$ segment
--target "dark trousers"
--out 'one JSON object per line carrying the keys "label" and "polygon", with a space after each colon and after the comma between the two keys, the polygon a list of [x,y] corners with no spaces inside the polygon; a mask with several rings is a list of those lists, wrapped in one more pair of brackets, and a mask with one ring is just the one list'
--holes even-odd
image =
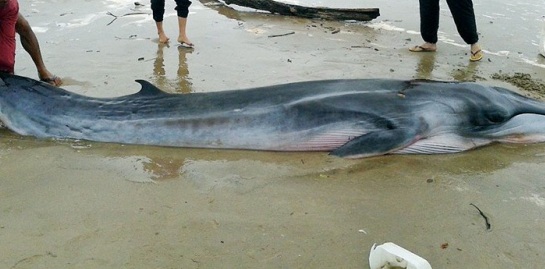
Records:
{"label": "dark trousers", "polygon": [[[153,12],[153,19],[157,22],[162,22],[163,20],[164,13],[165,9],[165,0],[151,0],[151,8]],[[188,0],[175,0],[176,4],[176,8],[178,17],[186,18],[188,17],[189,9],[188,9],[192,2]]]}
{"label": "dark trousers", "polygon": [[[473,44],[478,42],[478,36],[472,0],[446,0],[452,15],[459,34],[467,44]],[[419,0],[420,4],[421,34],[424,41],[431,43],[437,43],[437,34],[439,26],[439,17],[440,15],[439,0]]]}

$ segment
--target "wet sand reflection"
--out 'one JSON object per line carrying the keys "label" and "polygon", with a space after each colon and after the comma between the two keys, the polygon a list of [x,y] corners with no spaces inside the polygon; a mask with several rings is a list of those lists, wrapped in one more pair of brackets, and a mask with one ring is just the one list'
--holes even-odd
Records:
{"label": "wet sand reflection", "polygon": [[192,53],[195,49],[182,46],[178,46],[178,66],[176,78],[172,79],[168,78],[167,73],[168,67],[165,66],[164,49],[171,47],[167,44],[158,43],[157,56],[155,59],[153,68],[154,84],[165,91],[175,93],[189,93],[193,92],[191,79],[187,62],[187,55]]}

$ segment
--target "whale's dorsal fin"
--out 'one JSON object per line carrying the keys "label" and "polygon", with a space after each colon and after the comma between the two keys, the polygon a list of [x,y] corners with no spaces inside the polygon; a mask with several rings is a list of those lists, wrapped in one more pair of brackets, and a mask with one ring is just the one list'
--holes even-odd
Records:
{"label": "whale's dorsal fin", "polygon": [[142,86],[141,90],[135,95],[161,95],[168,94],[149,82],[145,80],[135,80]]}

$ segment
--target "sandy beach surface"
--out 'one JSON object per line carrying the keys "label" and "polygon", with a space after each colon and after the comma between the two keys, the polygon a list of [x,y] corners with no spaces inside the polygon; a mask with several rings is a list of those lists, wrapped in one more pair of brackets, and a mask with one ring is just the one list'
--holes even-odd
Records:
{"label": "sandy beach surface", "polygon": [[[419,155],[386,156],[348,161],[321,153],[282,153],[149,147],[76,141],[52,141],[20,136],[0,128],[0,268],[368,268],[369,250],[374,243],[393,242],[427,259],[434,268],[539,268],[545,257],[545,145],[492,145],[460,154],[427,156]],[[479,63],[469,63],[469,50],[457,35],[447,10],[442,11],[439,52],[414,54],[406,49],[421,42],[418,32],[418,6],[403,0],[399,6],[366,1],[366,7],[380,7],[382,15],[370,23],[320,21],[272,15],[241,8],[234,9],[205,1],[195,1],[191,7],[188,33],[196,48],[178,47],[174,1],[168,1],[164,27],[173,42],[159,46],[148,2],[114,1],[53,0],[49,1],[21,1],[21,11],[30,22],[39,39],[46,64],[50,70],[64,79],[64,89],[91,96],[108,97],[134,93],[140,89],[134,79],[146,79],[168,92],[183,94],[238,89],[305,80],[351,78],[416,78],[469,81],[502,86],[543,99],[545,59],[538,54],[540,18],[527,16],[525,27],[512,23],[509,6],[497,5],[493,13],[476,5],[485,58]],[[29,57],[18,44],[16,74],[37,78],[36,71]],[[504,81],[518,73],[525,74],[520,88]],[[529,3],[526,7],[530,15],[544,10]]]}

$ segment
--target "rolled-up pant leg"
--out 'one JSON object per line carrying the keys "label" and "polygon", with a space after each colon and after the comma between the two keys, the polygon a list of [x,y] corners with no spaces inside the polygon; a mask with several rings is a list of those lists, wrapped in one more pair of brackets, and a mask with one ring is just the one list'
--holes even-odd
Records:
{"label": "rolled-up pant leg", "polygon": [[162,22],[165,10],[165,0],[151,0],[151,7],[153,14],[153,19],[157,22]]}
{"label": "rolled-up pant leg", "polygon": [[192,3],[191,1],[187,0],[175,0],[177,6],[176,7],[178,17],[187,18],[188,16],[189,11],[189,7]]}
{"label": "rolled-up pant leg", "polygon": [[474,44],[478,42],[478,37],[475,17],[472,0],[447,0],[447,3],[451,12],[458,31],[463,40],[468,44]]}
{"label": "rolled-up pant leg", "polygon": [[421,35],[424,41],[430,43],[437,43],[438,37],[437,39],[437,34],[439,26],[439,10],[440,12],[439,4],[439,0],[419,0],[420,6],[420,25]]}

